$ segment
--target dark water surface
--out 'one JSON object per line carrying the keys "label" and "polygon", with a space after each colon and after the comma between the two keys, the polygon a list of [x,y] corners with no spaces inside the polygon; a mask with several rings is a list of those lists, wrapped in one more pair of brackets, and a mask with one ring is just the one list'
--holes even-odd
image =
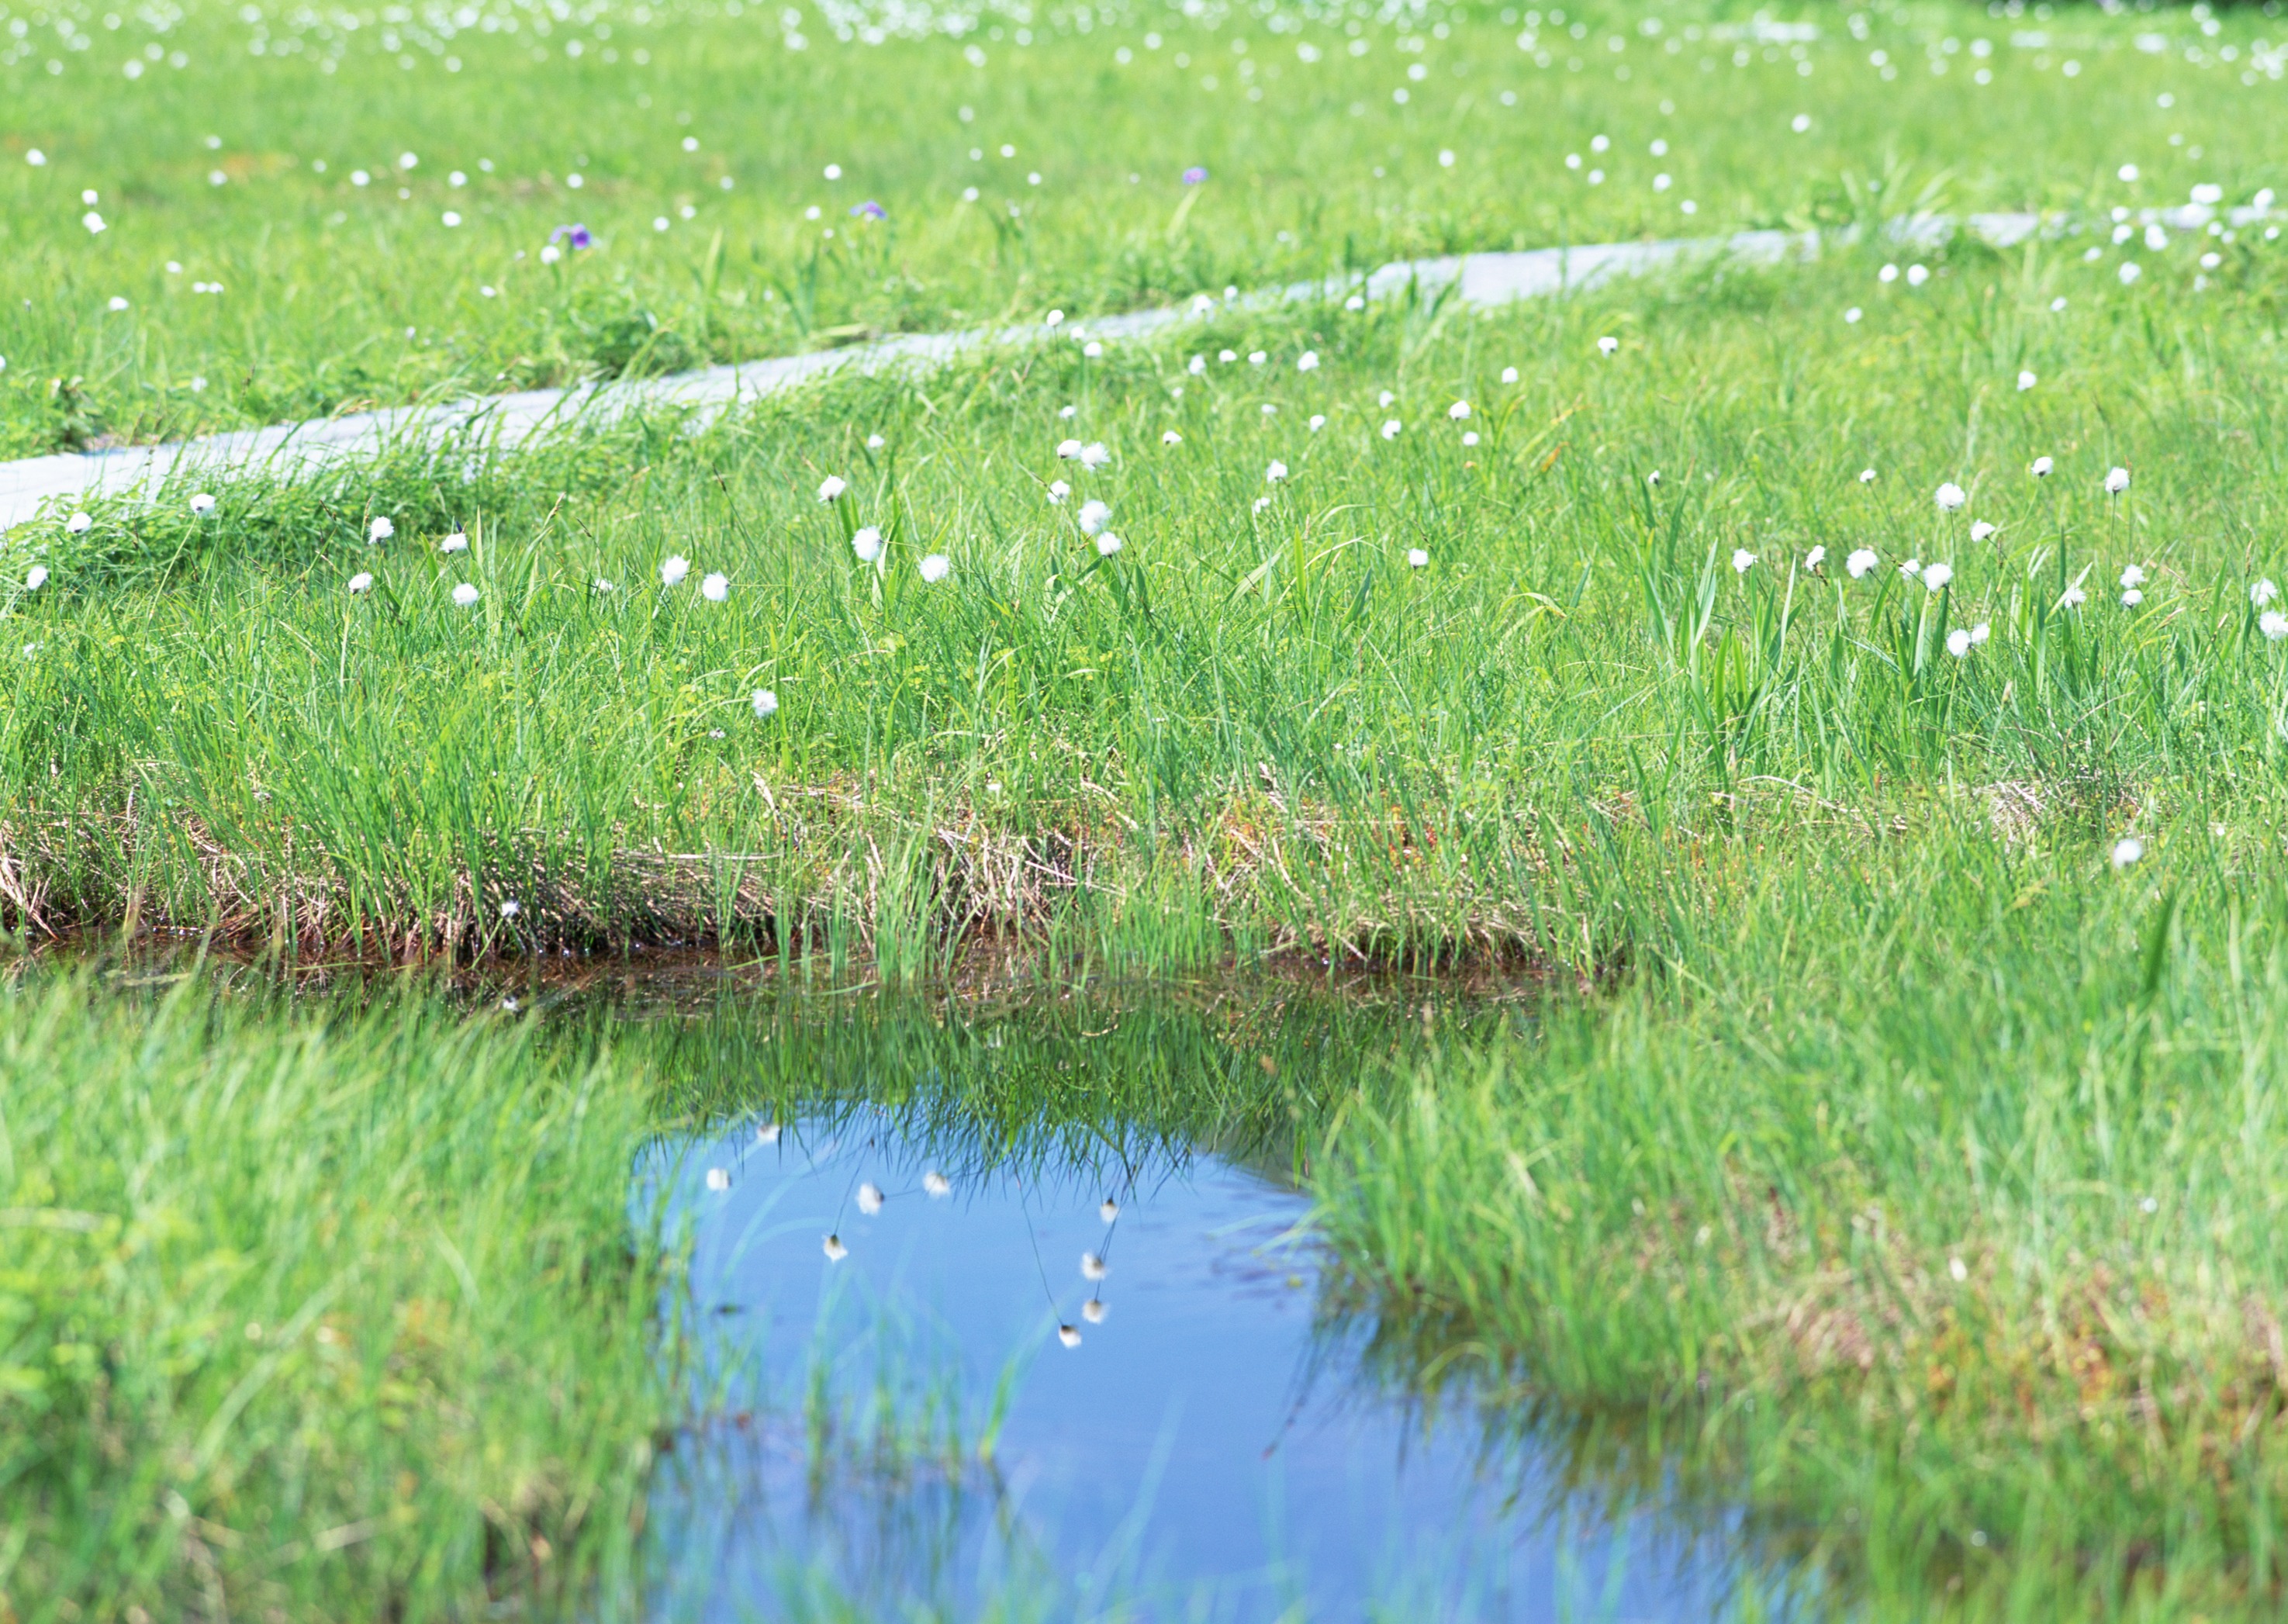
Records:
{"label": "dark water surface", "polygon": [[[1736,1556],[1739,1521],[1719,1513],[1688,1527],[1649,1507],[1607,1514],[1608,1497],[1569,1491],[1529,1437],[1488,1430],[1482,1406],[1426,1406],[1362,1367],[1361,1332],[1323,1306],[1323,1258],[1307,1229],[1308,1200],[1280,1176],[1215,1154],[1069,1136],[1022,1155],[910,1137],[889,1112],[862,1105],[775,1129],[750,1121],[718,1137],[663,1147],[647,1179],[695,1232],[693,1288],[719,1414],[680,1445],[661,1476],[653,1511],[664,1559],[661,1612],[678,1618],[1100,1617],[1181,1620],[1688,1620],[1787,1611]],[[1084,1254],[1103,1260],[1103,1279],[1084,1278]]]}

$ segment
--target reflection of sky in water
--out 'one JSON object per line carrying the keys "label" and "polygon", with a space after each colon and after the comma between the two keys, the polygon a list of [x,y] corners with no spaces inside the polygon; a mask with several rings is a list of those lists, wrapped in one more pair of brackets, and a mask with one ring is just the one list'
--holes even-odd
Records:
{"label": "reflection of sky in water", "polygon": [[[1688,1539],[1641,1514],[1614,1527],[1553,1491],[1548,1475],[1517,1448],[1490,1450],[1466,1412],[1430,1423],[1389,1398],[1345,1385],[1343,1352],[1313,1333],[1315,1258],[1292,1234],[1306,1199],[1221,1159],[1104,1158],[981,1171],[929,1159],[871,1113],[758,1142],[751,1129],[692,1147],[673,1170],[675,1208],[695,1221],[694,1293],[727,1415],[679,1445],[656,1483],[652,1516],[665,1559],[663,1615],[715,1620],[812,1616],[830,1596],[857,1603],[860,1616],[1087,1616],[1126,1600],[1140,1619],[1704,1620],[1721,1614],[1738,1573],[1712,1533]],[[889,1466],[875,1446],[884,1414],[958,1432],[960,1449]],[[822,1364],[837,1426],[822,1445],[805,1422]],[[976,1448],[1005,1377],[1011,1395],[989,1467]],[[1084,1252],[1103,1253],[1108,1277],[1092,1287],[1081,1272]],[[933,1170],[950,1177],[951,1193],[933,1200],[923,1181]],[[878,1214],[861,1211],[864,1184],[887,1194]],[[830,1232],[849,1248],[838,1264],[822,1248]],[[1106,1308],[1100,1324],[1083,1316],[1092,1289]],[[728,1170],[728,1190],[707,1188],[710,1168]],[[1061,1321],[1081,1332],[1080,1346],[1060,1345]],[[1098,1210],[1108,1194],[1121,1205],[1110,1227]]]}

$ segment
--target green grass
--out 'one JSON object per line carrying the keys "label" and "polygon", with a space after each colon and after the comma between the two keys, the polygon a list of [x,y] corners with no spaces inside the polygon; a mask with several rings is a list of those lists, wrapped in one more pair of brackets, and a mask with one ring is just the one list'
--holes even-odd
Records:
{"label": "green grass", "polygon": [[[1182,976],[1266,957],[1523,972],[1551,999],[1532,1033],[1449,1032],[1434,1056],[1367,1036],[1291,1097],[1233,1052],[1116,1072],[1097,1102],[1206,1138],[1243,1127],[1319,1177],[1350,1311],[1378,1314],[1397,1380],[1465,1369],[1560,1431],[1584,1423],[1816,1559],[1872,1617],[2265,1617],[2280,1581],[2276,1045],[2288,661],[2250,590],[2282,579],[2284,246],[2262,227],[2117,245],[2097,228],[2014,250],[1918,250],[1931,280],[1883,281],[1874,241],[1781,271],[1712,265],[1492,314],[1420,300],[1230,308],[1095,359],[1061,338],[913,376],[849,376],[701,424],[663,416],[573,430],[515,455],[414,447],[298,483],[237,481],[197,520],[180,490],[12,535],[0,657],[0,894],[15,929],[207,927],[280,955],[579,955],[692,942],[768,955],[790,985]],[[335,72],[246,54],[240,24],[187,18],[194,62],[92,95],[13,63],[50,166],[4,170],[6,430],[20,447],[820,344],[836,334],[1140,304],[1430,250],[1669,233],[1688,194],[1696,227],[1878,219],[1912,201],[2090,211],[2281,181],[2268,17],[2008,17],[1903,12],[1735,67],[1678,15],[1593,72],[1519,52],[1515,22],[1453,16],[1400,107],[1392,32],[1313,64],[1251,40],[1260,103],[1234,94],[1236,28],[1148,20],[1038,38],[783,47],[768,18],[623,20],[576,65],[474,32],[452,98],[355,40]],[[527,1118],[456,1117],[467,1149],[424,1196],[515,1257],[624,1247],[625,1145],[757,1086],[860,1073],[870,1031],[767,1061],[723,1030],[615,1051],[610,1130],[565,1124],[584,1059],[394,1015],[353,1042],[176,1010],[156,1027],[184,1089],[284,1046],[302,1131],[383,1187],[422,1173],[423,1097],[541,1101]],[[655,1416],[641,1324],[558,1298],[511,1337],[512,1292],[450,1357],[608,1348],[619,1409],[571,1435],[516,1381],[482,1471],[426,1432],[360,1447],[436,1455],[434,1515],[349,1558],[446,1617],[484,1548],[465,1508],[522,1460],[544,1524],[583,1481],[635,1494],[624,1445]],[[184,1549],[107,1508],[116,1474],[175,1469],[163,1440],[112,1457],[95,1421],[36,1431],[75,1573],[140,1572],[103,1553]],[[98,1010],[70,1066],[22,1075],[84,1178],[146,1014]],[[183,1247],[261,1259],[266,1326],[331,1279],[304,1228],[249,1193],[184,1229]],[[923,1049],[976,1086],[953,1113],[1005,1132],[1085,1120],[1088,1072],[999,1089],[964,1002]],[[218,187],[167,97],[239,110],[226,153],[333,130],[327,150]],[[96,142],[144,175],[99,238],[57,209]],[[407,1294],[456,1300],[378,1198],[364,1231]],[[226,265],[221,300],[167,293],[158,222]],[[338,184],[417,130],[414,200]],[[604,244],[547,272],[507,257],[577,214]],[[419,1056],[417,1086],[338,1103],[374,1051]],[[645,309],[673,337],[607,353],[595,335]],[[477,175],[459,235],[433,226],[453,164]],[[1610,180],[1593,189],[1561,160],[1609,126]],[[970,209],[968,144],[1018,145]],[[889,207],[879,229],[799,214],[865,194]],[[190,1274],[114,1312],[190,1316]],[[97,406],[76,430],[43,391],[71,373]],[[1076,521],[1094,497],[1124,545],[1102,557]],[[1650,133],[1671,124],[1675,188],[1651,190]],[[329,1606],[350,1565],[281,1578]],[[1022,230],[990,224],[1034,154]],[[251,1190],[268,1150],[196,1174]],[[1066,436],[1110,448],[1100,471],[1056,457]],[[513,185],[581,162],[581,194]],[[571,1541],[607,1585],[620,1543]],[[82,1026],[20,994],[4,1018]],[[649,234],[681,186],[706,209]],[[187,1376],[230,1389],[254,1353]],[[134,265],[131,313],[94,305]]]}
{"label": "green grass", "polygon": [[[42,11],[0,49],[11,128],[0,157],[0,448],[16,455],[323,414],[346,407],[784,353],[863,334],[1115,309],[1369,265],[1399,256],[1872,218],[1918,206],[2067,209],[2181,203],[2194,183],[2220,183],[2235,202],[2288,180],[2271,135],[2279,26],[2253,7],[2228,10],[2211,38],[2189,17],[1998,16],[1938,6],[1807,12],[1815,40],[1758,39],[1746,6],[1664,11],[1440,8],[1390,24],[1362,12],[1174,13],[959,20],[915,8],[878,43],[836,36],[840,11],[805,12],[790,51],[778,11],[596,5],[565,19],[508,4],[389,19],[201,4],[165,17]],[[587,224],[599,246],[544,265],[552,231]],[[2171,42],[2158,57],[2132,43],[2157,30]],[[870,199],[888,211],[878,225],[849,212]],[[83,228],[87,189],[107,228]]]}
{"label": "green grass", "polygon": [[80,978],[38,978],[0,1000],[0,1220],[9,1238],[0,1276],[0,1611],[13,1619],[472,1617],[494,1596],[629,1603],[654,1430],[670,1417],[673,1359],[657,1310],[671,1274],[629,1217],[627,1173],[649,1122],[641,1076],[418,1004],[301,1012],[193,977],[172,994],[110,992]]}

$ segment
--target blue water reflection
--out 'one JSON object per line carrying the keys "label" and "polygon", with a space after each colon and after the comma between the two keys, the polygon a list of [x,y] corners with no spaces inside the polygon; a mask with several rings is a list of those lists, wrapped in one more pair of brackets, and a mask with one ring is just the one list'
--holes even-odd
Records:
{"label": "blue water reflection", "polygon": [[1693,1620],[1786,1610],[1735,1557],[1736,1524],[1680,1529],[1647,1509],[1611,1517],[1562,1488],[1527,1444],[1492,1443],[1474,1408],[1436,1414],[1355,1379],[1356,1353],[1339,1326],[1319,1323],[1319,1257],[1307,1232],[1308,1200],[1276,1178],[1220,1158],[1096,1143],[1013,1159],[910,1143],[878,1112],[675,1147],[654,1170],[696,1237],[692,1286],[716,1414],[672,1454],[655,1494],[664,1615],[704,1620],[1015,1616],[1206,1620]]}

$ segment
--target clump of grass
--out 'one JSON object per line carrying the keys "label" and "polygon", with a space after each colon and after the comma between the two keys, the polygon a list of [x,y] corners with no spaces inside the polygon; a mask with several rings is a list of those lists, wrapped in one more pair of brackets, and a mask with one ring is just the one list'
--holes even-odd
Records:
{"label": "clump of grass", "polygon": [[649,1104],[640,1078],[515,1031],[411,1003],[301,1012],[190,978],[171,992],[109,995],[83,978],[37,980],[0,997],[0,1222],[8,1261],[0,1274],[0,1516],[13,1533],[0,1563],[0,1609],[17,1618],[462,1617],[496,1606],[624,1612],[633,1599],[652,1436],[670,1411],[676,1327],[659,1318],[669,1274],[626,1186]]}

